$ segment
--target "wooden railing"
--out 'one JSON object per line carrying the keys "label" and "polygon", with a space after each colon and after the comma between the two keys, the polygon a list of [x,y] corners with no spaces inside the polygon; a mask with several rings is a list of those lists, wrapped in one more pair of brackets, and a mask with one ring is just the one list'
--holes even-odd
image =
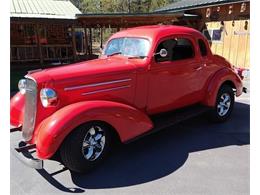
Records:
{"label": "wooden railing", "polygon": [[61,61],[73,59],[73,52],[72,45],[68,44],[58,44],[54,45],[41,45],[40,47],[37,45],[11,45],[11,62],[25,62],[40,61],[42,56],[42,61],[55,61],[59,60]]}
{"label": "wooden railing", "polygon": [[51,61],[56,60],[68,60],[73,58],[73,53],[72,46],[69,44],[61,44],[57,45],[43,45],[42,48],[42,54],[43,60]]}
{"label": "wooden railing", "polygon": [[38,61],[40,59],[39,54],[38,46],[36,45],[11,45],[11,53],[10,51],[11,57],[11,62],[16,62],[33,61]]}

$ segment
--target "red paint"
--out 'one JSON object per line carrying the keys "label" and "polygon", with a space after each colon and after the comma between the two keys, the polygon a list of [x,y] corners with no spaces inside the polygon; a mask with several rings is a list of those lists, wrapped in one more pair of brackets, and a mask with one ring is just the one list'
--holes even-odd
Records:
{"label": "red paint", "polygon": [[13,96],[10,102],[10,125],[14,127],[18,127],[22,125],[23,121],[24,107],[24,94],[23,96],[20,92]]}
{"label": "red paint", "polygon": [[[108,41],[114,38],[123,37],[142,37],[147,39],[151,42],[151,47],[147,58],[141,59],[130,59],[125,56],[117,55],[109,57],[103,56],[99,59],[74,64],[62,67],[48,69],[28,75],[36,80],[38,88],[37,109],[35,129],[33,137],[30,143],[36,143],[38,156],[43,159],[48,158],[57,150],[64,139],[75,127],[85,122],[95,120],[105,121],[115,128],[123,142],[135,137],[143,133],[152,129],[153,125],[148,115],[176,109],[196,103],[200,103],[210,106],[214,106],[217,92],[220,86],[226,81],[231,81],[236,87],[238,97],[242,92],[242,84],[240,78],[232,69],[230,63],[220,56],[212,55],[207,41],[201,33],[193,29],[177,26],[147,26],[124,30],[113,35]],[[181,60],[170,62],[157,63],[154,59],[153,55],[159,42],[168,37],[184,37],[189,39],[192,43],[195,51],[195,55],[193,59]],[[11,101],[11,124],[16,125],[22,122],[23,114],[24,100],[22,95],[18,93]],[[39,98],[39,91],[45,87],[54,89],[58,95],[58,105],[46,108],[43,107]],[[202,39],[205,43],[208,51],[206,56],[202,57],[199,52],[198,39]],[[84,85],[86,87],[73,90],[65,90],[78,86]],[[13,100],[18,97],[17,101]]]}
{"label": "red paint", "polygon": [[36,140],[37,146],[37,152],[39,157],[44,159],[49,157],[57,150],[61,143],[64,138],[69,134],[71,130],[83,123],[90,121],[97,120],[101,120],[111,125],[119,134],[120,138],[123,142],[138,135],[147,131],[153,127],[152,123],[147,115],[132,107],[127,105],[115,102],[103,101],[87,101],[83,102],[80,102],[69,105],[62,108],[46,119],[44,120],[36,131],[38,135]]}

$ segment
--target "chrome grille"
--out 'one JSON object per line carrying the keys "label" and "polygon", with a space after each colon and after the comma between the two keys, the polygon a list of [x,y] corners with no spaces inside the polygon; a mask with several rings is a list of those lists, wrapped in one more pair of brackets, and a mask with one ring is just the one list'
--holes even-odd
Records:
{"label": "chrome grille", "polygon": [[36,114],[37,95],[37,84],[31,79],[27,78],[26,80],[26,84],[25,103],[24,118],[22,132],[23,138],[27,141],[29,141],[32,137],[33,132],[34,130]]}

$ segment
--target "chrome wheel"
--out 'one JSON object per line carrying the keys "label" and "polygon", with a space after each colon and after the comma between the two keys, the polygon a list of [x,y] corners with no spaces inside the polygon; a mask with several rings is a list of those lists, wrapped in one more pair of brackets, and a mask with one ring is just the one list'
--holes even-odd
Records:
{"label": "chrome wheel", "polygon": [[84,156],[87,160],[92,161],[96,160],[101,154],[103,151],[105,144],[105,134],[103,129],[99,126],[92,126],[88,131],[83,141],[82,146],[82,152]]}
{"label": "chrome wheel", "polygon": [[222,94],[218,103],[217,107],[217,111],[219,115],[219,116],[223,116],[227,114],[230,108],[231,104],[231,98],[229,94],[227,93],[223,93],[225,94]]}

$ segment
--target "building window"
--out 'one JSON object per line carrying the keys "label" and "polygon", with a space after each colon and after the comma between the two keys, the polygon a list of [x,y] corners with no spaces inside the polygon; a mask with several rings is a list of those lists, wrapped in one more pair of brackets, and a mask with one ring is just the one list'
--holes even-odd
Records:
{"label": "building window", "polygon": [[223,30],[222,28],[220,29],[207,29],[203,30],[203,33],[208,40],[214,42],[222,42],[223,40]]}

